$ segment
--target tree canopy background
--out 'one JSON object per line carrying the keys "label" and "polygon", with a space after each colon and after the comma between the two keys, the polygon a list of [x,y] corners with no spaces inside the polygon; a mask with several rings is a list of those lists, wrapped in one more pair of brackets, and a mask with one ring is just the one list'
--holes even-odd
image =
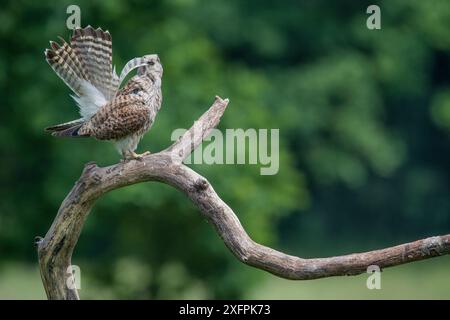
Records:
{"label": "tree canopy background", "polygon": [[[261,176],[256,165],[193,165],[194,169],[207,177],[218,193],[236,212],[250,235],[257,241],[303,257],[318,257],[369,250],[432,235],[448,233],[450,225],[450,1],[380,1],[382,30],[368,30],[366,25],[368,1],[203,1],[197,0],[143,1],[3,1],[0,7],[0,162],[0,297],[42,297],[33,238],[46,233],[62,201],[89,160],[103,166],[115,164],[120,158],[110,143],[82,139],[66,140],[52,138],[43,132],[43,127],[77,118],[77,110],[67,88],[46,63],[42,51],[59,35],[66,39],[72,34],[66,27],[67,5],[76,4],[81,7],[81,25],[106,28],[112,33],[114,62],[119,71],[129,58],[158,52],[164,67],[163,88],[163,106],[152,129],[140,144],[139,151],[150,150],[155,153],[169,145],[172,131],[178,128],[188,128],[207,108],[216,94],[231,100],[219,128],[280,129],[280,169],[277,175]],[[102,198],[93,209],[86,223],[73,259],[82,269],[82,298],[236,298],[262,296],[254,293],[264,291],[263,297],[277,298],[285,286],[304,287],[313,284],[279,282],[260,285],[274,277],[238,262],[185,196],[170,187],[155,183],[145,183],[117,190]],[[425,288],[417,283],[418,277],[433,273],[437,265],[446,270],[430,284],[440,297],[450,297],[450,259],[438,258],[408,271],[411,277],[398,274],[397,278],[410,283],[418,295]],[[325,282],[330,297],[343,297],[341,284],[350,279],[339,282]],[[24,266],[31,266],[33,282],[20,284],[27,271],[17,272]],[[397,295],[403,297],[412,291],[407,287]],[[366,279],[362,275],[358,285],[364,290]]]}

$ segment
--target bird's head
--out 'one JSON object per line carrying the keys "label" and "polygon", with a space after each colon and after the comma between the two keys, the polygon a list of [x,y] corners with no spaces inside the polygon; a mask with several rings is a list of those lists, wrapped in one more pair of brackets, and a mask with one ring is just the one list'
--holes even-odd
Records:
{"label": "bird's head", "polygon": [[146,55],[141,58],[144,64],[139,67],[137,71],[138,76],[139,75],[149,75],[149,76],[154,78],[155,79],[161,78],[163,74],[163,68],[158,55],[156,54],[152,54],[150,55]]}

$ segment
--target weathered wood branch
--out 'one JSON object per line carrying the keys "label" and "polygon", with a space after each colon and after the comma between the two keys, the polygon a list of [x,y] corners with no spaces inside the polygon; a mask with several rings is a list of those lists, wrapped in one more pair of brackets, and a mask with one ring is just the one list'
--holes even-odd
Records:
{"label": "weathered wood branch", "polygon": [[49,299],[79,299],[77,290],[67,285],[68,269],[71,265],[71,257],[85,221],[96,200],[109,191],[140,182],[157,181],[171,185],[185,194],[199,209],[204,216],[214,227],[226,245],[239,260],[251,266],[265,270],[275,275],[289,279],[301,280],[346,275],[354,275],[366,272],[368,266],[375,265],[384,268],[442,255],[450,254],[450,235],[438,236],[375,251],[327,258],[304,259],[286,254],[254,242],[245,231],[232,209],[220,198],[206,179],[181,163],[193,151],[219,122],[228,104],[228,100],[217,97],[212,106],[179,140],[166,150],[146,156],[141,160],[124,161],[112,166],[102,168],[91,162],[86,165],[81,176],[63,202],[52,225],[44,238],[36,238],[41,275],[45,290]]}

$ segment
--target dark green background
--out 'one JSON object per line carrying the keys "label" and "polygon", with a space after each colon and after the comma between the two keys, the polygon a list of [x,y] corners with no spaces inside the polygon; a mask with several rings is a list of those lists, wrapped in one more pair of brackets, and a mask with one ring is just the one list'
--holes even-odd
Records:
{"label": "dark green background", "polygon": [[[114,60],[119,72],[129,58],[157,52],[164,66],[163,105],[153,129],[146,135],[138,150],[156,152],[168,146],[173,129],[189,127],[208,107],[216,94],[231,100],[219,128],[280,129],[280,170],[276,176],[261,176],[257,165],[196,165],[192,167],[207,177],[218,193],[235,211],[254,240],[301,257],[319,257],[374,249],[450,231],[450,1],[381,1],[382,30],[366,29],[366,9],[373,1],[207,1],[185,0],[159,1],[2,1],[0,7],[0,298],[43,298],[32,239],[47,232],[61,202],[89,160],[106,167],[120,160],[111,143],[80,139],[58,140],[42,132],[45,126],[77,118],[77,110],[68,89],[45,62],[43,52],[50,40],[71,36],[65,25],[67,5],[78,4],[81,8],[81,23],[110,30],[113,37]],[[87,220],[72,262],[82,267],[82,297],[89,298],[271,298],[450,297],[450,259],[442,258],[385,271],[384,289],[376,292],[365,289],[365,276],[305,282],[287,282],[238,262],[185,196],[163,184],[147,183],[116,190],[100,199]]]}

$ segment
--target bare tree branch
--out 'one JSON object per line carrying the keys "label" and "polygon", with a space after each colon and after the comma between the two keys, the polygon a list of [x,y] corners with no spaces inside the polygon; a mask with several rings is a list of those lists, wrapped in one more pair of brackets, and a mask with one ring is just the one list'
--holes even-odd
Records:
{"label": "bare tree branch", "polygon": [[208,181],[196,172],[182,164],[183,160],[194,150],[218,123],[228,104],[228,100],[217,97],[212,106],[178,141],[164,151],[146,156],[141,160],[126,161],[105,168],[97,167],[95,163],[87,163],[81,176],[63,202],[52,225],[44,238],[36,238],[42,280],[49,299],[79,299],[77,290],[67,285],[68,269],[71,265],[71,257],[85,220],[96,200],[109,191],[133,184],[146,181],[158,181],[173,186],[185,194],[197,206],[204,216],[214,227],[227,246],[239,260],[251,266],[265,270],[283,278],[301,280],[346,275],[354,275],[366,272],[368,266],[375,265],[384,268],[442,255],[450,254],[450,235],[433,237],[376,251],[326,258],[304,259],[286,254],[256,243],[248,236],[234,212],[216,193]]}

